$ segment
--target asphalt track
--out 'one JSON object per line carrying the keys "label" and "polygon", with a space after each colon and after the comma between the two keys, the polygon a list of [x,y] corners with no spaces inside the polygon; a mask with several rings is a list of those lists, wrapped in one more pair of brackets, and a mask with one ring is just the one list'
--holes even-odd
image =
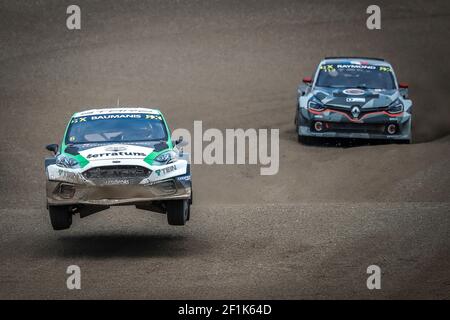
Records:
{"label": "asphalt track", "polygon": [[[382,9],[382,31],[368,31],[365,26],[367,1],[77,1],[82,10],[82,29],[73,33],[65,28],[66,7],[73,2],[55,1],[1,1],[0,13],[0,299],[31,298],[319,298],[450,298],[450,109],[448,104],[450,5],[448,1],[378,1]],[[58,142],[71,113],[94,106],[116,105],[118,95],[122,104],[160,107],[173,128],[192,128],[193,120],[202,120],[204,128],[280,128],[280,172],[274,176],[260,176],[258,165],[219,166],[194,165],[195,202],[188,226],[180,228],[167,226],[165,216],[128,207],[115,208],[74,222],[70,231],[52,232],[45,207],[44,144]],[[414,103],[414,145],[338,143],[298,145],[293,127],[296,87],[303,76],[310,76],[320,59],[330,55],[363,55],[384,57],[393,64],[400,81],[409,82]],[[82,290],[68,291],[65,285],[67,265],[78,264],[82,271]],[[366,286],[366,266],[378,264],[382,271],[382,290],[368,290]]]}

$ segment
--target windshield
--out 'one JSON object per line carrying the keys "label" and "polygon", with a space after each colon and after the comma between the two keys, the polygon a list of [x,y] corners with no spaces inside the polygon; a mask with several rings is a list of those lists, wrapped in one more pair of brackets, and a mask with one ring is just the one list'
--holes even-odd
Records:
{"label": "windshield", "polygon": [[350,63],[346,64],[321,64],[316,86],[326,87],[347,88],[376,89],[382,89],[391,90],[396,88],[394,79],[391,68],[386,66],[376,66],[359,63]]}
{"label": "windshield", "polygon": [[93,115],[77,117],[72,118],[71,122],[67,131],[65,144],[99,143],[114,143],[167,140],[167,135],[166,128],[161,115],[155,114],[132,113],[128,114],[123,113],[119,114],[109,114]]}

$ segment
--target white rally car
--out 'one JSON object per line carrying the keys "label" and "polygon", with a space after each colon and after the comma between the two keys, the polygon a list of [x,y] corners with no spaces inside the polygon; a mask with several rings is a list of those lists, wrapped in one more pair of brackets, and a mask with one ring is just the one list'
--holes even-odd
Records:
{"label": "white rally car", "polygon": [[56,144],[51,144],[45,147],[55,155],[45,160],[47,204],[52,225],[55,230],[69,229],[72,222],[72,215],[78,213],[83,217],[106,209],[111,206],[126,205],[134,205],[138,208],[167,214],[168,224],[173,225],[184,225],[190,216],[190,206],[192,202],[192,190],[190,168],[187,158],[180,147],[184,144],[183,140],[172,141],[169,128],[161,112],[155,109],[139,108],[110,108],[106,109],[96,109],[75,113],[69,121],[60,147]]}

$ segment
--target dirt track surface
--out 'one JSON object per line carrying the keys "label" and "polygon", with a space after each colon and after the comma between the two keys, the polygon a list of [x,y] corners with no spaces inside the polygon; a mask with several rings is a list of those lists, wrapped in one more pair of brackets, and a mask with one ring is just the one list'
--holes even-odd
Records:
{"label": "dirt track surface", "polygon": [[[450,108],[448,102],[450,5],[449,1],[382,1],[382,31],[368,31],[365,26],[367,1],[114,1],[77,1],[82,10],[82,31],[70,32],[65,27],[67,1],[3,1],[0,5],[0,138],[0,298],[450,298]],[[194,166],[195,201],[189,226],[181,228],[167,227],[164,216],[127,207],[115,208],[75,222],[70,231],[52,232],[45,207],[44,144],[59,142],[71,113],[92,107],[115,105],[118,95],[122,104],[160,107],[173,128],[192,128],[193,120],[203,120],[203,128],[280,128],[280,172],[274,176],[259,176],[259,166]],[[296,89],[302,77],[311,75],[321,58],[331,55],[363,55],[384,57],[393,64],[400,81],[409,82],[414,103],[414,145],[385,144],[341,146],[333,144],[306,146],[297,143],[293,123]],[[82,290],[75,292],[65,289],[66,266],[77,263],[82,269]],[[366,287],[366,267],[377,263],[383,271],[382,290],[369,292]]]}

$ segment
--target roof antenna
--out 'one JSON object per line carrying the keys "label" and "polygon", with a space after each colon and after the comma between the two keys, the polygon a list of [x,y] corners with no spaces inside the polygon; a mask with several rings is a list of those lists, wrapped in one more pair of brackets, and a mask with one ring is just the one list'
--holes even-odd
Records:
{"label": "roof antenna", "polygon": [[120,99],[118,95],[117,102],[117,107],[120,107]]}

